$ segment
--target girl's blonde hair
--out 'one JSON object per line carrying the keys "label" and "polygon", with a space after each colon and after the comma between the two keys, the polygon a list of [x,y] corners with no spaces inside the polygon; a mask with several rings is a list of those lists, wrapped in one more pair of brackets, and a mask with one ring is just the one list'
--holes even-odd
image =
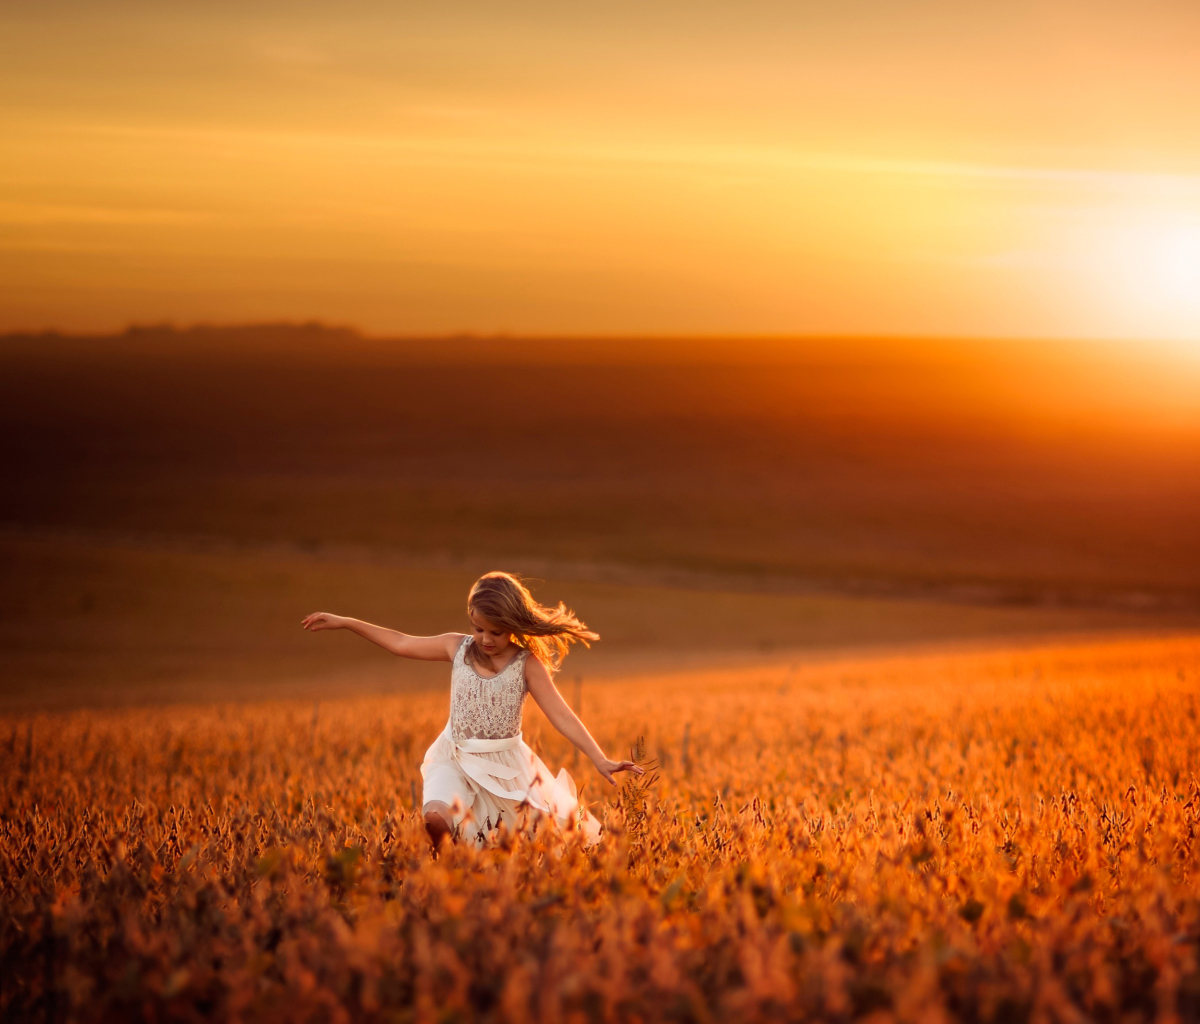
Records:
{"label": "girl's blonde hair", "polygon": [[[512,574],[497,571],[484,574],[473,586],[468,597],[468,612],[474,611],[490,622],[508,631],[517,645],[528,650],[552,671],[556,671],[569,650],[570,644],[577,641],[589,646],[591,641],[600,640],[599,635],[589,629],[561,602],[554,608],[548,608],[538,603],[520,580]],[[481,666],[491,668],[490,658],[473,642],[467,649],[467,656]]]}

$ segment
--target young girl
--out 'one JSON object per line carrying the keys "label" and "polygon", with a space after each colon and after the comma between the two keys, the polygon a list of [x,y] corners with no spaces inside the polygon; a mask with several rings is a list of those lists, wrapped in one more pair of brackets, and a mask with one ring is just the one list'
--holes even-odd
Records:
{"label": "young girl", "polygon": [[609,760],[562,697],[551,679],[572,643],[600,639],[560,602],[553,610],[539,605],[518,578],[501,571],[483,575],[470,590],[467,606],[473,632],[419,637],[328,613],[312,613],[301,622],[307,631],[346,628],[401,657],[452,662],[450,713],[446,728],[428,749],[422,765],[424,822],[435,851],[445,837],[465,831],[481,846],[502,821],[512,827],[523,819],[548,817],[562,827],[581,827],[589,844],[598,840],[600,825],[579,803],[575,783],[565,768],[555,778],[521,738],[522,712],[526,693],[531,694],[554,727],[590,758],[601,775],[613,786],[616,772],[644,773],[634,762]]}

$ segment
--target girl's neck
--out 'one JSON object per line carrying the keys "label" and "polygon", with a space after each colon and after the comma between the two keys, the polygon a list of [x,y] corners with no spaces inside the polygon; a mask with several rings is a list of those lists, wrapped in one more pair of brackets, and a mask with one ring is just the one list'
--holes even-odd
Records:
{"label": "girl's neck", "polygon": [[[504,671],[520,653],[520,649],[518,645],[511,643],[502,650],[489,654],[478,647],[477,642],[473,640],[482,659],[482,666],[488,668],[495,676]],[[503,662],[497,667],[499,658],[504,658]]]}

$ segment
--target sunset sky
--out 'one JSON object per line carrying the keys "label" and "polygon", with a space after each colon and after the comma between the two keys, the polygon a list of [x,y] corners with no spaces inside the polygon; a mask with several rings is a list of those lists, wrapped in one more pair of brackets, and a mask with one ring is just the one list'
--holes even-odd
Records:
{"label": "sunset sky", "polygon": [[0,8],[0,329],[108,330],[134,322],[323,319],[382,332],[810,332],[1158,338],[1200,346],[1200,4],[1189,2],[886,2],[513,4],[211,1],[201,4],[7,0]]}

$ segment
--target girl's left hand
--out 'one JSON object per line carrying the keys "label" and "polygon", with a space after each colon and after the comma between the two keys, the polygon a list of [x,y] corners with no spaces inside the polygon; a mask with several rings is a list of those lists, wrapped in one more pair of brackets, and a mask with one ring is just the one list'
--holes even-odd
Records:
{"label": "girl's left hand", "polygon": [[614,761],[607,759],[595,762],[596,768],[605,779],[613,786],[617,785],[613,775],[619,772],[630,771],[639,776],[644,774],[644,769],[632,761]]}
{"label": "girl's left hand", "polygon": [[344,617],[330,613],[316,612],[305,617],[302,621],[302,627],[309,631],[317,631],[342,628],[346,621]]}

